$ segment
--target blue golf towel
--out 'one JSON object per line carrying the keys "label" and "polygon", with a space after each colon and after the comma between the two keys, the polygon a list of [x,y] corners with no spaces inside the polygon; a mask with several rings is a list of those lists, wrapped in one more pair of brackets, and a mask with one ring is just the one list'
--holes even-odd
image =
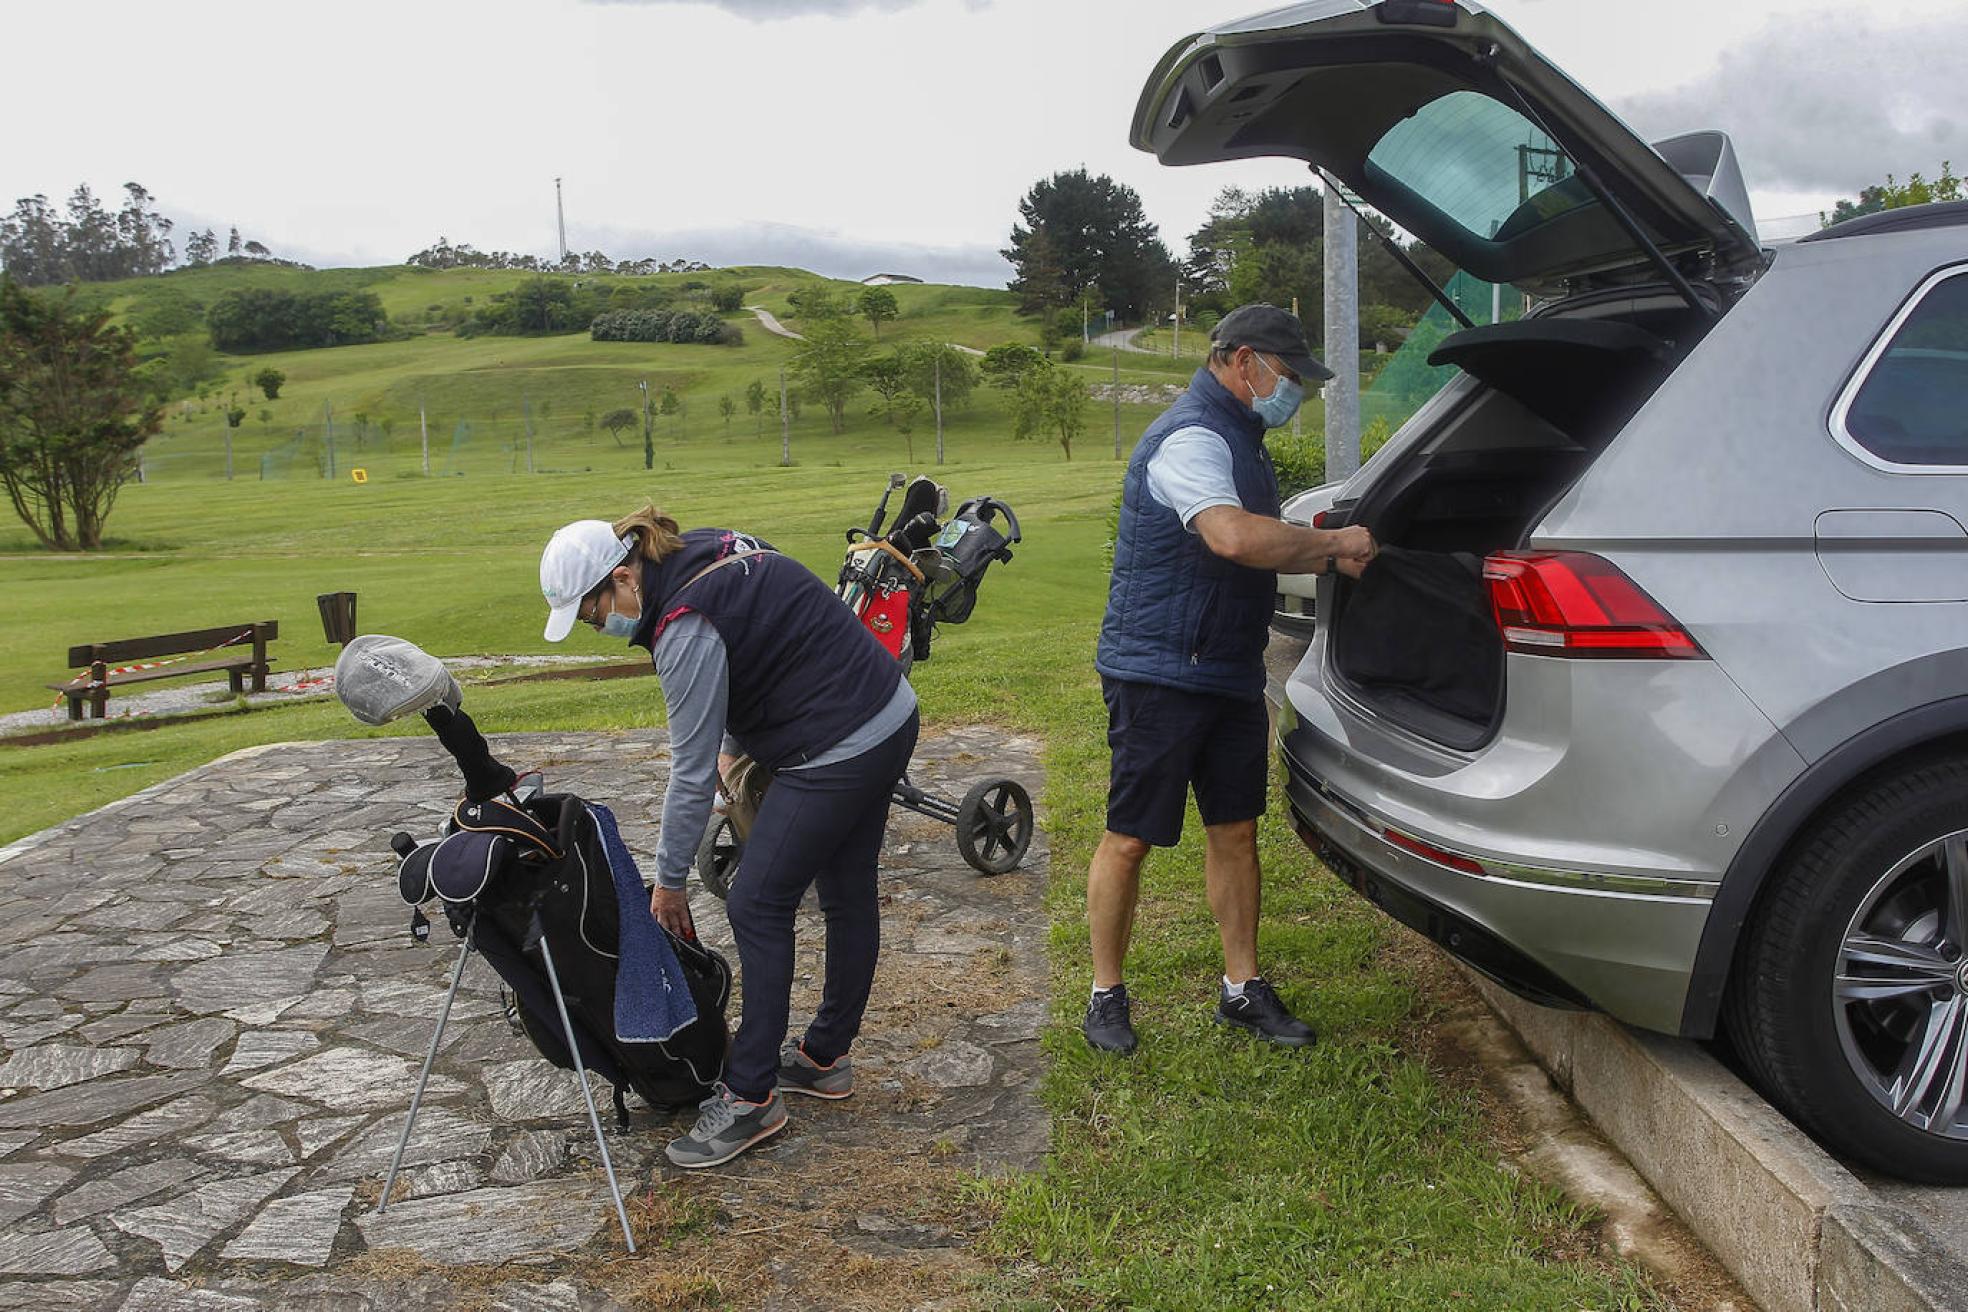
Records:
{"label": "blue golf towel", "polygon": [[618,901],[619,941],[614,1017],[617,1040],[624,1042],[662,1042],[697,1019],[697,1006],[667,933],[649,912],[649,896],[635,862],[621,838],[616,819],[606,805],[587,803],[603,842]]}

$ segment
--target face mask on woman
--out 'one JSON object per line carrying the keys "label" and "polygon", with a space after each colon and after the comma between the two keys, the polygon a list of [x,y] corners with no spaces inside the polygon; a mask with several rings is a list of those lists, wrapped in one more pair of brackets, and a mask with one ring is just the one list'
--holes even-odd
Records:
{"label": "face mask on woman", "polygon": [[635,593],[637,611],[633,614],[620,609],[611,598],[609,613],[603,619],[598,632],[610,637],[626,640],[633,636],[639,622],[641,605],[640,589],[631,585]]}
{"label": "face mask on woman", "polygon": [[1261,397],[1253,395],[1251,405],[1268,428],[1279,428],[1289,422],[1302,404],[1304,393],[1301,384],[1285,377],[1269,365],[1262,356],[1254,353],[1254,357],[1276,381],[1270,395]]}

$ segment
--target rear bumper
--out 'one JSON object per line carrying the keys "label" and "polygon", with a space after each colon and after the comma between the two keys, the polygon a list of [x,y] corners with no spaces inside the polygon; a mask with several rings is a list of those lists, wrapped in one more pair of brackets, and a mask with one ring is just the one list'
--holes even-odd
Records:
{"label": "rear bumper", "polygon": [[1394,917],[1505,987],[1541,1005],[1603,1010],[1626,1022],[1668,1033],[1678,1032],[1697,947],[1711,906],[1707,898],[1593,889],[1540,881],[1534,869],[1515,866],[1513,877],[1456,870],[1388,840],[1384,821],[1313,773],[1292,749],[1289,734],[1283,743],[1287,793],[1299,834],[1342,880]]}

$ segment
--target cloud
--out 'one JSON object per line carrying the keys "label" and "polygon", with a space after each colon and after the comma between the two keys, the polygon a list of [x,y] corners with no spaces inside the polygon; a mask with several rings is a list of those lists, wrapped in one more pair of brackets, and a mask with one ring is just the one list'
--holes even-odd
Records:
{"label": "cloud", "polygon": [[[588,0],[592,4],[665,5],[690,4],[716,8],[755,23],[807,16],[849,16],[870,10],[890,12],[917,7],[925,0]],[[991,0],[966,0],[967,6],[974,9],[987,7]]]}
{"label": "cloud", "polygon": [[584,249],[598,248],[617,260],[650,256],[665,260],[683,257],[715,265],[776,265],[802,268],[834,278],[859,280],[877,273],[904,273],[930,282],[1002,288],[1013,271],[993,245],[940,245],[865,240],[823,230],[769,222],[754,222],[710,228],[663,231],[585,225],[577,243]]}
{"label": "cloud", "polygon": [[1917,170],[1934,177],[1943,159],[1968,166],[1968,88],[1957,61],[1936,57],[1939,51],[1959,48],[1960,24],[1943,20],[1881,27],[1874,15],[1813,14],[1809,22],[1773,19],[1748,40],[1730,43],[1710,73],[1675,88],[1622,98],[1614,107],[1650,141],[1692,129],[1718,128],[1731,134],[1751,187],[1852,194],[1892,173],[1901,178]]}

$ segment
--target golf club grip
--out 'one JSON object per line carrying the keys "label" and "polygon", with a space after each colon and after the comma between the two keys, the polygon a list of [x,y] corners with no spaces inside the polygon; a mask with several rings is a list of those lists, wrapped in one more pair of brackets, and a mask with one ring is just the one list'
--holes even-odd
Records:
{"label": "golf club grip", "polygon": [[486,741],[467,712],[440,704],[424,712],[424,716],[435,732],[440,742],[454,758],[465,780],[467,801],[486,801],[509,791],[517,784],[517,775],[512,769],[494,758]]}

